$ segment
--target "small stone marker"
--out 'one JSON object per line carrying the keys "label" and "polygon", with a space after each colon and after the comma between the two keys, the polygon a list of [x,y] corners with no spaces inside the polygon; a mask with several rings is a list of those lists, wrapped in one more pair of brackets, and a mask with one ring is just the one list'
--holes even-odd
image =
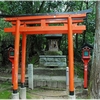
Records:
{"label": "small stone marker", "polygon": [[66,67],[66,89],[68,95],[69,89],[69,67]]}
{"label": "small stone marker", "polygon": [[70,68],[66,67],[66,85],[69,86],[69,69]]}
{"label": "small stone marker", "polygon": [[33,89],[33,64],[28,64],[28,87],[31,89]]}

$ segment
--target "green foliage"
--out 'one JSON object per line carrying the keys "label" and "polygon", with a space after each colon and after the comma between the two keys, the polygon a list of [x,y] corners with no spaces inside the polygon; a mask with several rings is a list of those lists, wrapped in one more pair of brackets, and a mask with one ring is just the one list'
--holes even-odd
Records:
{"label": "green foliage", "polygon": [[60,46],[60,50],[64,53],[62,54],[67,55],[69,54],[67,53],[68,51],[67,52],[68,47],[67,35],[62,35],[62,38],[60,44],[59,42]]}
{"label": "green foliage", "polygon": [[5,82],[1,84],[0,83],[0,87],[3,88],[7,88],[12,84],[9,82]]}
{"label": "green foliage", "polygon": [[[84,23],[80,23],[83,24],[85,24],[87,26],[87,30],[83,32],[85,33],[84,34],[76,35],[74,35],[74,41],[75,55],[79,60],[81,56],[81,51],[80,49],[85,39],[85,42],[90,42],[88,43],[92,44],[94,43],[94,39],[95,23],[95,1],[66,1],[62,0],[64,1],[0,1],[0,11],[5,14],[15,15],[24,14],[29,14],[42,13],[59,12],[70,12],[74,11],[74,12],[91,8],[93,9],[92,13],[87,15],[87,21],[85,18]],[[27,37],[27,60],[29,60],[33,55],[37,53],[38,55],[41,54],[43,53],[41,52],[45,49],[46,41],[46,40],[43,35],[32,35]],[[10,26],[10,24],[6,22],[2,19],[0,19],[0,40],[5,41],[14,41],[14,36],[13,38],[12,34],[5,34],[3,29],[6,27]],[[65,54],[68,55],[67,51],[68,47],[67,35],[63,35],[60,45],[60,50],[62,50],[64,55]],[[4,46],[6,44],[7,44],[6,46],[12,43],[13,42],[5,42]],[[80,56],[79,58],[77,56],[77,55]]]}
{"label": "green foliage", "polygon": [[26,98],[28,99],[32,99],[31,95],[29,94],[31,93],[26,93]]}
{"label": "green foliage", "polygon": [[7,3],[8,2],[2,1],[0,1],[0,11],[3,13],[8,13],[9,11],[8,7],[9,7]]}
{"label": "green foliage", "polygon": [[28,50],[30,53],[31,56],[33,54],[31,53],[37,52],[37,54],[40,54],[44,48],[44,44],[46,41],[45,37],[43,36],[45,35],[32,35],[34,36],[31,35],[27,37],[28,39],[28,43],[27,44]]}
{"label": "green foliage", "polygon": [[4,3],[7,5],[8,5],[8,10],[10,10],[6,13],[13,15],[24,14],[28,14],[32,13],[33,9],[33,5],[32,1],[9,1]]}
{"label": "green foliage", "polygon": [[10,42],[12,38],[13,40],[13,36],[10,34],[5,34],[4,29],[6,27],[10,27],[11,25],[11,24],[4,21],[5,20],[1,18],[0,21],[0,35],[1,41],[3,41],[7,40],[5,41],[10,40]]}
{"label": "green foliage", "polygon": [[1,92],[0,93],[0,99],[10,99],[11,95],[11,92],[10,92],[6,90],[5,90]]}
{"label": "green foliage", "polygon": [[7,89],[10,87],[11,83],[7,82],[3,82],[5,83],[0,83],[0,99],[10,99],[11,97],[11,93],[10,89]]}
{"label": "green foliage", "polygon": [[39,56],[37,55],[35,55],[30,58],[31,59],[30,62],[31,63],[34,65],[38,64],[39,58]]}
{"label": "green foliage", "polygon": [[84,70],[83,72],[84,67],[82,63],[78,62],[76,62],[75,64],[74,71],[75,69],[75,74],[78,75],[79,78],[83,78],[83,74]]}

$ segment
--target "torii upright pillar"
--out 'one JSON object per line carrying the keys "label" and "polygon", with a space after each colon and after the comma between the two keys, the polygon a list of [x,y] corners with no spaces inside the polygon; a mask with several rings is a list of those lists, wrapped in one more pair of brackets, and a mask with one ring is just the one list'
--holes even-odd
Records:
{"label": "torii upright pillar", "polygon": [[15,47],[14,51],[15,49],[14,54],[15,52],[14,57],[14,75],[13,73],[14,77],[13,84],[13,88],[12,99],[19,99],[18,86],[18,71],[19,57],[19,47],[20,35],[19,31],[20,25],[20,20],[17,19],[16,22],[16,26],[15,39]]}
{"label": "torii upright pillar", "polygon": [[26,34],[22,34],[22,55],[21,60],[22,58],[21,67],[21,81],[20,94],[20,98],[22,99],[26,99],[26,93],[25,80],[25,74],[26,60]]}
{"label": "torii upright pillar", "polygon": [[68,56],[69,64],[68,62],[69,66],[69,95],[73,96],[74,94],[74,60],[73,62],[74,58],[73,59],[74,55],[73,50],[74,52],[73,47],[73,39],[72,26],[72,19],[69,15],[68,20]]}

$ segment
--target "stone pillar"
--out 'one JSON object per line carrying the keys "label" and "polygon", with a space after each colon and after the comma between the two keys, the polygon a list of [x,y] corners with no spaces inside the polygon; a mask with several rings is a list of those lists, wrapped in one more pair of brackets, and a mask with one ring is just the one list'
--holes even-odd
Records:
{"label": "stone pillar", "polygon": [[66,67],[66,91],[68,95],[69,92],[69,67]]}
{"label": "stone pillar", "polygon": [[31,89],[33,89],[33,64],[28,64],[28,87]]}

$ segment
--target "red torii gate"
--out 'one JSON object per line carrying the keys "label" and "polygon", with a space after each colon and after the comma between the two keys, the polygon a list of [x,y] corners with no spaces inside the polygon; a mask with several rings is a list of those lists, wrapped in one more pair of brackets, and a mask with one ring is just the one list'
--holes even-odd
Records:
{"label": "red torii gate", "polygon": [[[14,58],[14,70],[13,93],[17,93],[18,87],[18,72],[19,54],[19,49],[20,33],[22,36],[22,57],[21,74],[21,87],[24,87],[25,79],[25,68],[26,50],[26,37],[27,35],[38,34],[68,34],[68,56],[69,64],[68,62],[69,70],[69,93],[70,95],[74,95],[74,61],[73,44],[73,33],[81,33],[86,29],[85,25],[81,25],[77,24],[83,22],[83,20],[86,16],[86,13],[82,13],[84,14],[60,14],[42,15],[34,15],[36,16],[30,15],[32,16],[27,15],[19,16],[16,17],[14,16],[7,17],[6,16],[5,21],[12,23],[12,27],[3,29],[6,32],[10,32],[15,35],[15,39]],[[58,24],[61,26],[54,26]]]}

